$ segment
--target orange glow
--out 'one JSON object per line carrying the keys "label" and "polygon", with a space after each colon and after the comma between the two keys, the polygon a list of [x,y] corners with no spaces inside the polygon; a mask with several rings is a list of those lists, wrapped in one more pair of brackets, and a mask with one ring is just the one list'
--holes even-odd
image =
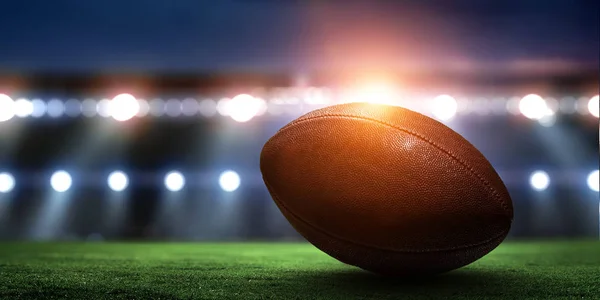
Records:
{"label": "orange glow", "polygon": [[394,105],[398,103],[399,99],[399,92],[398,88],[394,84],[384,81],[370,81],[360,85],[356,89],[351,89],[349,95],[347,95],[347,99],[344,99],[345,102],[362,102],[380,104]]}

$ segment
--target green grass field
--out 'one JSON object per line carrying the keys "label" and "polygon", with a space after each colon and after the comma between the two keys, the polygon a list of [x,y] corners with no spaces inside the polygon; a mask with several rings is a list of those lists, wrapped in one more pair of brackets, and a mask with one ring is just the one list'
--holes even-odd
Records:
{"label": "green grass field", "polygon": [[462,269],[429,279],[411,280],[380,277],[340,263],[308,244],[300,243],[0,243],[0,299],[100,299],[105,298],[128,299],[411,299],[488,299],[493,298],[524,299],[600,299],[600,241],[566,241],[562,242],[507,242],[481,260]]}

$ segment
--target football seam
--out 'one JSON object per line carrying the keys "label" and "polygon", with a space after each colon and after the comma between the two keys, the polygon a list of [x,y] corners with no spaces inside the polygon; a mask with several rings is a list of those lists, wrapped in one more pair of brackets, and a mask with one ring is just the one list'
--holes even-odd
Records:
{"label": "football seam", "polygon": [[359,119],[374,122],[412,135],[428,143],[449,156],[461,165],[468,171],[476,177],[493,196],[499,203],[506,212],[510,213],[508,206],[502,199],[497,191],[492,186],[492,185],[470,166],[462,160],[450,152],[421,134],[407,129],[402,128],[390,123],[376,119],[356,115],[340,114],[326,114],[322,115],[300,119],[280,129],[279,132],[310,120],[325,118],[338,118],[336,117],[351,119]]}
{"label": "football seam", "polygon": [[291,210],[281,201],[264,176],[263,179],[274,200],[279,207],[296,218],[298,220],[307,226],[322,234],[341,241],[363,247],[375,249],[375,250],[386,251],[397,253],[430,253],[441,252],[456,251],[479,247],[499,239],[507,234],[508,230],[502,232],[492,237],[480,242],[467,244],[462,246],[443,248],[425,249],[421,250],[407,249],[393,249],[385,247],[374,246],[361,243],[337,236],[322,229],[321,228],[306,221]]}

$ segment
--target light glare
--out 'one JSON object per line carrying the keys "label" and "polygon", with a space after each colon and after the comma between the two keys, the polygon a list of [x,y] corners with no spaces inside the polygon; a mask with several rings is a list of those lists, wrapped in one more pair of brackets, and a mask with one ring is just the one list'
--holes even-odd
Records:
{"label": "light glare", "polygon": [[588,187],[593,191],[598,192],[600,191],[600,174],[599,170],[594,170],[596,171],[591,172],[588,177],[587,180]]}
{"label": "light glare", "polygon": [[440,95],[434,99],[434,101],[432,110],[432,114],[437,118],[444,121],[452,119],[456,114],[458,106],[457,102],[452,96],[446,95]]}
{"label": "light glare", "polygon": [[519,109],[522,115],[530,119],[538,120],[544,117],[547,113],[548,107],[545,100],[541,96],[534,94],[529,94],[522,98],[519,104]]}
{"label": "light glare", "polygon": [[22,118],[28,117],[29,116],[33,113],[34,109],[32,102],[26,99],[19,99],[15,101],[14,106],[14,112],[15,116]]}
{"label": "light glare", "polygon": [[65,171],[57,171],[52,175],[51,180],[50,182],[52,187],[55,191],[60,193],[65,192],[69,190],[72,184],[72,179],[70,174]]}
{"label": "light glare", "polygon": [[550,183],[550,178],[548,174],[546,172],[542,171],[535,171],[530,177],[530,184],[532,188],[538,191],[542,191],[547,189]]}
{"label": "light glare", "polygon": [[238,189],[240,185],[241,181],[241,180],[238,174],[234,171],[226,171],[222,173],[221,174],[219,178],[219,184],[222,190],[228,192],[232,192]]}
{"label": "light glare", "polygon": [[111,101],[108,99],[101,99],[101,100],[97,102],[96,107],[97,114],[102,117],[107,118],[111,117]]}
{"label": "light glare", "polygon": [[217,112],[217,104],[214,100],[210,99],[203,99],[199,104],[198,111],[199,109],[200,114],[201,114],[206,117],[210,117],[214,116]]}
{"label": "light glare", "polygon": [[65,108],[64,104],[61,100],[57,99],[53,99],[48,102],[47,107],[47,115],[52,118],[57,118],[61,117],[64,113]]}
{"label": "light glare", "polygon": [[14,100],[7,95],[3,94],[0,94],[0,122],[8,121],[8,120],[12,119],[15,115],[15,104]]}
{"label": "light glare", "polygon": [[42,117],[46,112],[47,108],[46,103],[43,101],[39,99],[33,99],[31,102],[33,107],[32,114],[31,112],[31,117],[38,118]]}
{"label": "light glare", "polygon": [[118,192],[124,191],[128,186],[129,182],[129,180],[126,174],[120,171],[116,171],[112,173],[111,173],[108,178],[108,184],[111,190]]}
{"label": "light glare", "polygon": [[185,185],[185,179],[184,177],[181,173],[174,171],[168,173],[165,177],[164,183],[166,188],[170,191],[175,192],[180,191]]}
{"label": "light glare", "polygon": [[134,117],[139,113],[140,109],[140,104],[134,96],[130,94],[124,93],[125,94],[120,94],[114,97],[110,105],[110,112],[112,116],[115,120],[123,122],[129,120]]}
{"label": "light glare", "polygon": [[8,193],[12,191],[14,189],[15,185],[15,180],[13,176],[11,174],[7,173],[0,173],[0,193]]}
{"label": "light glare", "polygon": [[170,99],[165,102],[165,112],[167,116],[172,117],[177,117],[181,115],[182,113],[182,102],[176,99]]}
{"label": "light glare", "polygon": [[234,120],[241,123],[246,122],[250,120],[256,116],[262,109],[266,104],[263,99],[256,98],[250,95],[246,94],[241,94],[229,100],[225,108],[227,110],[227,114]]}
{"label": "light glare", "polygon": [[350,97],[349,102],[365,102],[369,103],[380,104],[395,105],[399,94],[396,87],[390,83],[382,82],[373,82],[364,85],[356,91]]}
{"label": "light glare", "polygon": [[588,105],[588,109],[591,115],[596,116],[594,117],[599,118],[600,114],[599,99],[599,95],[596,95],[589,100]]}

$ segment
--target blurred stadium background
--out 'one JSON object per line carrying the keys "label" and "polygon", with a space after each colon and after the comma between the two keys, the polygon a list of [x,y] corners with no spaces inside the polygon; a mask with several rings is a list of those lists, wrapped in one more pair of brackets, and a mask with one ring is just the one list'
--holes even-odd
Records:
{"label": "blurred stadium background", "polygon": [[600,228],[598,154],[599,136],[598,72],[592,68],[533,72],[533,67],[477,72],[454,69],[435,74],[418,73],[402,74],[381,73],[356,76],[265,74],[183,75],[172,74],[150,77],[118,74],[101,76],[77,75],[41,75],[29,78],[4,75],[0,80],[0,239],[51,240],[297,240],[301,239],[276,208],[263,184],[258,166],[261,147],[282,125],[311,110],[339,103],[359,101],[400,105],[438,119],[463,135],[483,152],[497,169],[510,190],[515,206],[515,220],[509,238],[555,237],[598,237]]}
{"label": "blurred stadium background", "polygon": [[514,200],[516,215],[510,238],[558,237],[584,237],[597,239],[600,233],[598,184],[599,152],[599,26],[597,1],[497,1],[343,1],[262,1],[222,0],[217,4],[210,1],[87,1],[68,0],[47,2],[5,1],[0,7],[1,46],[0,51],[0,240],[301,240],[273,204],[263,184],[258,166],[259,154],[265,141],[287,122],[311,110],[338,103],[360,101],[400,105],[438,119],[465,136],[489,158],[506,183]]}

